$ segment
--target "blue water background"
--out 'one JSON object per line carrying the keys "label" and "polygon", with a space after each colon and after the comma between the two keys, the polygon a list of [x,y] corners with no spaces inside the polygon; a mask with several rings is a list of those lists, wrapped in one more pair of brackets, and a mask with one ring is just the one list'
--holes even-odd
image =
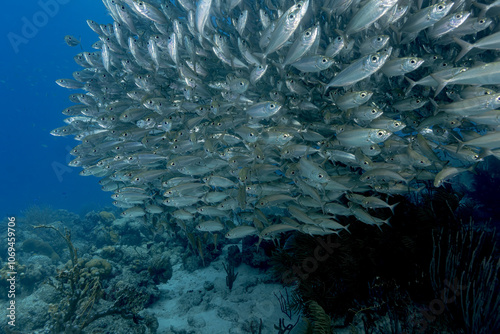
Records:
{"label": "blue water background", "polygon": [[[42,1],[24,0],[11,2],[1,12],[1,59],[0,92],[2,98],[1,115],[0,174],[0,219],[6,215],[17,215],[25,209],[33,205],[48,205],[56,209],[65,209],[78,213],[94,208],[100,208],[111,204],[110,193],[101,191],[98,178],[78,176],[81,168],[69,168],[66,163],[73,159],[67,152],[79,143],[70,137],[54,137],[48,133],[55,128],[65,125],[62,110],[73,104],[68,98],[69,94],[84,91],[70,90],[58,86],[54,80],[62,78],[72,78],[72,72],[82,69],[74,62],[73,57],[82,50],[79,46],[70,48],[64,41],[64,36],[69,34],[81,39],[84,51],[92,51],[91,46],[99,37],[88,27],[86,20],[91,19],[99,23],[111,23],[112,20],[101,1],[55,0]],[[26,31],[26,22],[37,23],[36,31]],[[12,41],[14,34],[24,39],[17,47]]]}

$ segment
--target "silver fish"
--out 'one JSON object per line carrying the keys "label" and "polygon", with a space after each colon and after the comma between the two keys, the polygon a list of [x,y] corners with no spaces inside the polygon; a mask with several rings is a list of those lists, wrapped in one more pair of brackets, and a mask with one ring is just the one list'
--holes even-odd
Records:
{"label": "silver fish", "polygon": [[349,22],[346,28],[346,33],[350,35],[368,28],[372,24],[376,21],[391,9],[398,1],[396,0],[370,0],[359,10]]}
{"label": "silver fish", "polygon": [[68,46],[74,47],[80,44],[80,40],[79,40],[73,36],[69,35],[66,35],[64,38],[64,40]]}
{"label": "silver fish", "polygon": [[308,8],[309,4],[309,0],[301,0],[296,4],[289,8],[279,19],[274,30],[269,38],[269,42],[263,55],[265,59],[269,54],[281,48],[288,40],[298,27],[300,22],[305,14]]}
{"label": "silver fish", "polygon": [[385,63],[388,59],[391,53],[392,49],[391,47],[388,51],[373,54],[360,58],[338,74],[327,84],[325,89],[332,87],[348,86],[353,84],[368,77],[380,69]]}

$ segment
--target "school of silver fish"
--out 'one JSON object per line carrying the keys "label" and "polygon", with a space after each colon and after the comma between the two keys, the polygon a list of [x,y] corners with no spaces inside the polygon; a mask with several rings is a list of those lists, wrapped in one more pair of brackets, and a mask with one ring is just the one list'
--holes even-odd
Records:
{"label": "school of silver fish", "polygon": [[[489,155],[500,157],[500,61],[499,0],[480,3],[472,1],[324,0],[178,0],[174,1],[102,0],[114,22],[106,25],[87,20],[99,39],[93,46],[96,51],[79,53],[73,58],[83,69],[73,73],[74,79],[60,79],[55,82],[64,88],[84,90],[69,97],[74,104],[63,111],[66,125],[50,132],[57,136],[72,135],[81,143],[72,150],[71,166],[83,168],[80,175],[101,177],[102,190],[113,192],[114,205],[123,209],[122,216],[143,219],[155,214],[178,223],[184,229],[224,233],[228,239],[254,235],[266,240],[289,230],[315,235],[348,232],[348,226],[339,223],[339,216],[355,216],[357,221],[380,228],[389,223],[396,204],[388,205],[390,195],[419,191],[429,182],[436,187],[469,170]],[[66,41],[71,47],[80,44],[76,38],[67,35]]]}

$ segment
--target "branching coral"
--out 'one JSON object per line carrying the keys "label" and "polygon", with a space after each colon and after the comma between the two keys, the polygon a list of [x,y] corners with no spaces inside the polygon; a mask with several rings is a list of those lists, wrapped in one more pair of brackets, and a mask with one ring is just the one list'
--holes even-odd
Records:
{"label": "branching coral", "polygon": [[500,259],[496,241],[496,233],[477,229],[472,222],[455,231],[451,231],[443,229],[434,234],[434,250],[430,268],[432,285],[436,294],[449,310],[455,324],[463,329],[467,333],[483,334],[500,332],[500,317],[498,313],[500,306]]}

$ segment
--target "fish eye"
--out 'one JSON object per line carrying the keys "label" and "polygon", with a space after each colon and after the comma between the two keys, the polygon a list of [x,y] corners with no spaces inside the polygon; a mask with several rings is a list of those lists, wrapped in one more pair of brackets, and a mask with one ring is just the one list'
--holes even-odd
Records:
{"label": "fish eye", "polygon": [[365,93],[361,93],[360,95],[361,97],[365,97],[367,95]]}
{"label": "fish eye", "polygon": [[378,36],[377,41],[381,42],[379,41],[382,41],[382,39],[383,38],[379,37]]}
{"label": "fish eye", "polygon": [[274,104],[270,104],[270,108],[275,108],[275,105]]}
{"label": "fish eye", "polygon": [[410,62],[411,64],[415,64],[416,63],[415,60],[412,59]]}
{"label": "fish eye", "polygon": [[242,81],[240,81],[240,86],[244,86],[244,82]]}
{"label": "fish eye", "polygon": [[324,57],[322,60],[323,63],[326,63],[327,61],[326,57],[325,59]]}
{"label": "fish eye", "polygon": [[441,5],[440,5],[436,8],[438,8],[438,10],[441,10],[445,7]]}
{"label": "fish eye", "polygon": [[137,178],[133,178],[135,179],[133,180],[137,182],[141,180],[140,179],[139,177],[135,177]]}
{"label": "fish eye", "polygon": [[433,57],[434,60],[437,60],[438,58],[435,54]]}
{"label": "fish eye", "polygon": [[499,96],[495,99],[498,101],[500,101],[500,96]]}
{"label": "fish eye", "polygon": [[481,24],[485,23],[486,21],[483,19],[482,19],[478,22]]}
{"label": "fish eye", "polygon": [[461,14],[457,14],[455,17],[458,19],[462,17],[462,15]]}
{"label": "fish eye", "polygon": [[377,113],[377,109],[373,109],[371,110],[372,114],[373,114]]}
{"label": "fish eye", "polygon": [[384,134],[384,132],[380,131],[376,134],[379,136],[383,136]]}
{"label": "fish eye", "polygon": [[371,59],[372,62],[376,62],[378,59],[378,57],[377,56],[373,56]]}
{"label": "fish eye", "polygon": [[289,17],[289,19],[293,20],[295,16],[292,14],[290,14]]}
{"label": "fish eye", "polygon": [[308,30],[305,34],[305,36],[309,37],[311,34]]}
{"label": "fish eye", "polygon": [[418,99],[415,100],[416,103],[420,103],[421,101]]}
{"label": "fish eye", "polygon": [[478,160],[479,159],[479,155],[475,154],[473,157],[474,160]]}
{"label": "fish eye", "polygon": [[401,126],[400,125],[400,123],[398,122],[394,122],[394,125],[397,127]]}
{"label": "fish eye", "polygon": [[320,178],[323,178],[325,176],[322,174],[318,174],[319,179]]}

